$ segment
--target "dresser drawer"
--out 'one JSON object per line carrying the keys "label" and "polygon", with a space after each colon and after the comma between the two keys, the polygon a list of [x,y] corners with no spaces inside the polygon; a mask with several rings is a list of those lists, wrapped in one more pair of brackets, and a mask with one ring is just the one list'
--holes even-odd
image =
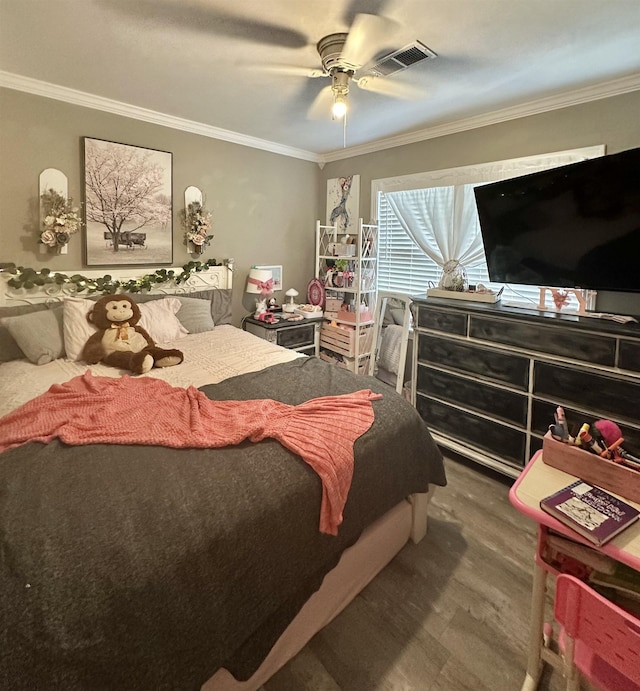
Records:
{"label": "dresser drawer", "polygon": [[554,400],[563,405],[573,405],[581,409],[594,411],[593,415],[607,417],[619,423],[625,419],[637,424],[640,407],[640,381],[633,381],[608,374],[601,374],[560,365],[536,361],[534,367],[534,396],[541,396]]}
{"label": "dresser drawer", "polygon": [[476,375],[488,380],[508,385],[514,388],[524,391],[528,390],[529,374],[529,359],[523,356],[507,353],[446,338],[420,333],[418,337],[418,358],[419,362],[435,364],[471,375]]}
{"label": "dresser drawer", "polygon": [[416,408],[431,430],[438,432],[459,442],[491,455],[498,459],[506,461],[518,467],[523,467],[525,462],[526,444],[526,434],[481,416],[466,412],[421,395],[417,395]]}
{"label": "dresser drawer", "polygon": [[427,395],[469,408],[480,413],[525,427],[527,420],[527,396],[523,393],[517,393],[493,386],[486,383],[461,377],[451,373],[438,370],[420,363],[418,367],[417,379],[418,383],[417,391]]}
{"label": "dresser drawer", "polygon": [[313,345],[315,337],[316,324],[303,324],[293,327],[280,329],[276,331],[276,343],[279,345],[289,349],[295,349],[300,347]]}
{"label": "dresser drawer", "polygon": [[464,336],[467,330],[467,315],[463,313],[431,308],[424,306],[419,306],[418,311],[418,324],[419,328],[435,330],[441,332]]}
{"label": "dresser drawer", "polygon": [[623,369],[629,370],[635,372],[640,372],[640,342],[634,341],[621,340],[619,348],[619,359],[618,366]]}
{"label": "dresser drawer", "polygon": [[512,320],[503,320],[471,315],[469,333],[471,337],[544,353],[602,365],[615,366],[616,338],[603,335],[584,333],[568,327],[558,328]]}

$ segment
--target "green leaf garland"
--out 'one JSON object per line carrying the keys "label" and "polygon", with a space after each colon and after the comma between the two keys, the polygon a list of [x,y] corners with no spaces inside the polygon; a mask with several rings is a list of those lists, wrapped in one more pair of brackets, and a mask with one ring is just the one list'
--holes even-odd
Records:
{"label": "green leaf garland", "polygon": [[74,284],[77,292],[112,294],[119,292],[136,293],[150,290],[154,287],[173,280],[177,284],[185,283],[192,274],[206,270],[211,267],[223,265],[212,258],[203,262],[197,261],[190,261],[182,267],[182,273],[177,273],[172,269],[158,269],[152,273],[144,275],[136,279],[122,281],[114,279],[109,274],[96,278],[91,278],[78,274],[69,275],[59,272],[52,273],[47,267],[37,271],[31,268],[16,267],[5,269],[13,276],[7,282],[9,286],[17,289],[22,288],[29,289],[50,284]]}

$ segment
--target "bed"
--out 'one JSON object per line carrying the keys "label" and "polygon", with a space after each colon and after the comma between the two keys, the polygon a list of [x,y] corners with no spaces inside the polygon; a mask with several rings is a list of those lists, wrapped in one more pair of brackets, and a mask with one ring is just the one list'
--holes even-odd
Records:
{"label": "bed", "polygon": [[[371,391],[372,424],[353,444],[353,471],[342,519],[333,535],[318,530],[326,480],[275,437],[208,449],[118,443],[65,444],[56,437],[47,443],[29,441],[0,453],[0,687],[15,690],[115,691],[256,690],[356,596],[410,539],[420,540],[425,535],[429,492],[446,482],[442,458],[417,412],[390,387],[372,377],[359,377],[336,366],[275,346],[229,324],[232,268],[218,265],[193,273],[185,282],[168,281],[134,296],[157,326],[162,324],[155,309],[172,309],[184,332],[176,339],[156,342],[183,350],[185,362],[133,378],[103,364],[89,367],[68,355],[75,349],[66,329],[87,304],[69,283],[14,289],[0,273],[0,415],[5,422],[26,406],[52,406],[50,393],[85,379],[115,386],[152,377],[151,385],[191,391],[208,406],[253,406],[274,401],[297,412],[325,397],[351,398],[364,389]],[[341,414],[325,418],[338,439],[342,436]],[[115,278],[131,278],[131,270]]]}

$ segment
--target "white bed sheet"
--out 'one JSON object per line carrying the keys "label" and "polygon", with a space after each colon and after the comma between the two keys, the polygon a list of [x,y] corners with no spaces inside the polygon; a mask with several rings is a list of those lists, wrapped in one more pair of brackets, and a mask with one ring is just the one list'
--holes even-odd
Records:
{"label": "white bed sheet", "polygon": [[[230,377],[259,370],[271,365],[283,363],[305,355],[283,348],[230,325],[218,325],[212,331],[188,335],[172,343],[157,343],[163,347],[176,347],[184,353],[184,362],[177,366],[166,368],[155,368],[145,375],[162,379],[175,386],[185,387],[192,385],[196,387],[219,382]],[[89,368],[96,376],[120,377],[127,372],[101,364],[88,366],[82,362],[58,359],[44,365],[35,365],[26,360],[18,360],[0,364],[0,416],[5,415],[31,399],[45,392],[54,384],[64,382],[83,373]]]}

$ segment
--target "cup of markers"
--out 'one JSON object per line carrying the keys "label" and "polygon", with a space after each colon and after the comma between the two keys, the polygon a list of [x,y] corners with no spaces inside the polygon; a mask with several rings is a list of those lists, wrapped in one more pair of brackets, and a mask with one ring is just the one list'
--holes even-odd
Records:
{"label": "cup of markers", "polygon": [[564,409],[558,405],[554,414],[555,422],[548,427],[553,438],[558,441],[577,446],[604,459],[610,460],[640,471],[640,458],[631,454],[622,448],[624,440],[620,427],[614,422],[609,420],[597,420],[593,424],[583,423],[575,436],[570,435]]}

